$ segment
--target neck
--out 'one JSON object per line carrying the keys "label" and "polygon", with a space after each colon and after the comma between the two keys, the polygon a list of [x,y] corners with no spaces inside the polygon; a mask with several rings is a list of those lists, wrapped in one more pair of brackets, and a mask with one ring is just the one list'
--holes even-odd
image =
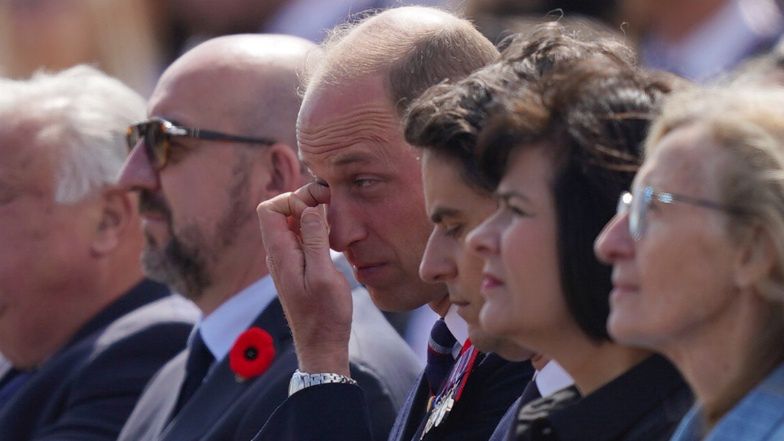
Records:
{"label": "neck", "polygon": [[757,295],[738,293],[734,300],[724,307],[721,313],[712,316],[707,320],[672,340],[674,344],[660,349],[681,371],[705,410],[710,425],[717,421],[784,359],[784,351],[781,347],[781,341],[784,337],[784,326],[781,322],[781,307],[762,300]]}
{"label": "neck", "polygon": [[[212,313],[222,304],[259,279],[269,274],[266,264],[266,255],[257,251],[253,254],[246,254],[223,255],[212,272],[213,278],[212,282],[194,302],[199,308],[205,317]],[[258,249],[263,249],[260,244]]]}
{"label": "neck", "polygon": [[598,342],[592,340],[580,330],[570,335],[562,335],[560,344],[552,345],[552,350],[545,354],[550,358],[556,360],[574,379],[575,385],[583,396],[588,395],[621,375],[652,354],[649,351],[622,346],[608,341]]}
{"label": "neck", "polygon": [[85,265],[85,271],[72,274],[68,281],[52,288],[57,294],[58,300],[48,307],[56,309],[57,316],[51,319],[58,325],[52,328],[14,361],[14,365],[19,368],[27,368],[39,366],[68,343],[78,331],[109,305],[121,297],[142,279],[142,274],[138,264],[138,257],[132,261],[118,259],[113,256],[100,261],[91,262],[89,266]]}

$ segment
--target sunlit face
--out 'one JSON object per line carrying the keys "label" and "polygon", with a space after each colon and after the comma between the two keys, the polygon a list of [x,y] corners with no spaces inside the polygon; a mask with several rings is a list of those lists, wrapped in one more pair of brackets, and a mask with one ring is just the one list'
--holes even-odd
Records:
{"label": "sunlit face", "polygon": [[[647,226],[643,235],[637,242],[629,236],[627,215],[616,216],[596,240],[596,253],[603,261],[613,264],[613,290],[610,297],[611,311],[608,322],[608,330],[613,337],[621,342],[665,350],[706,329],[722,315],[730,312],[737,297],[733,282],[733,265],[737,256],[737,248],[727,233],[728,213],[685,203],[663,204],[653,200],[647,214]],[[689,126],[673,131],[661,140],[636,177],[634,186],[650,186],[657,190],[712,201],[720,201],[718,181],[728,160],[727,155],[715,146],[709,136],[700,128]]]}
{"label": "sunlit face", "polygon": [[479,323],[479,314],[484,303],[480,290],[483,262],[479,256],[469,252],[465,238],[470,231],[496,210],[497,204],[492,195],[469,185],[460,173],[461,165],[458,161],[427,150],[422,157],[422,178],[427,212],[434,225],[421,262],[420,273],[423,280],[433,283],[445,283],[448,289],[450,302],[457,307],[458,314],[467,322],[469,335],[473,344],[485,352],[496,352],[508,359],[525,358],[526,352],[509,340],[486,333]]}
{"label": "sunlit face", "polygon": [[[172,138],[172,155],[167,165],[158,172],[152,169],[140,142],[132,151],[121,173],[120,184],[127,188],[140,190],[140,211],[146,240],[142,258],[144,271],[150,277],[170,285],[176,291],[198,301],[206,290],[216,282],[216,277],[232,277],[231,267],[247,259],[231,254],[243,243],[256,243],[245,239],[258,237],[254,208],[257,202],[249,193],[249,181],[252,168],[240,145],[189,138]],[[187,127],[234,133],[238,131],[231,116],[221,111],[225,92],[214,87],[215,74],[178,75],[168,71],[157,86],[149,102],[149,115],[163,118]]]}
{"label": "sunlit face", "polygon": [[329,218],[331,248],[344,253],[353,267],[357,280],[368,288],[374,301],[381,309],[393,311],[410,310],[429,302],[436,302],[446,295],[444,286],[428,284],[419,279],[418,268],[431,226],[426,216],[417,152],[403,140],[400,122],[378,77],[371,77],[343,86],[317,86],[308,93],[299,116],[298,133],[301,156],[313,175],[330,188]]}
{"label": "sunlit face", "polygon": [[74,305],[84,298],[74,295],[90,288],[91,273],[94,269],[91,257],[91,237],[100,220],[101,206],[100,197],[87,197],[81,202],[64,205],[55,202],[55,161],[51,149],[38,145],[33,138],[35,132],[25,128],[4,126],[0,131],[0,230],[0,351],[17,366],[30,367],[40,362],[40,354],[51,354],[63,341],[61,321],[67,321]]}
{"label": "sunlit face", "polygon": [[497,189],[499,206],[495,213],[470,233],[468,241],[472,250],[485,259],[481,289],[486,301],[480,315],[480,323],[488,332],[511,337],[518,343],[541,353],[550,353],[547,343],[556,332],[577,326],[568,311],[560,284],[557,245],[556,213],[550,184],[552,173],[551,160],[540,147],[519,151],[511,156],[507,170]]}

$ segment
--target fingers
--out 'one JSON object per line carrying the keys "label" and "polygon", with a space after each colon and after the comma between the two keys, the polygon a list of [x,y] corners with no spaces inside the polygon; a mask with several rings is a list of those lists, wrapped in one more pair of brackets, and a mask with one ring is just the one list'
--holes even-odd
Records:
{"label": "fingers", "polygon": [[[302,276],[304,268],[304,259],[302,254],[300,242],[296,234],[289,227],[289,217],[271,209],[270,201],[265,201],[257,206],[257,212],[263,245],[266,252],[268,269],[272,275],[285,278]],[[290,276],[286,276],[285,269],[289,270]]]}
{"label": "fingers", "polygon": [[286,216],[291,216],[300,219],[305,208],[312,207],[329,202],[329,188],[317,183],[310,183],[300,188],[295,191],[282,194],[261,203],[258,209],[263,207],[267,210]]}
{"label": "fingers", "polygon": [[300,222],[300,227],[305,268],[305,282],[311,292],[319,292],[329,287],[334,281],[336,270],[331,258],[329,250],[328,228],[324,212],[318,207],[309,207],[304,210]]}

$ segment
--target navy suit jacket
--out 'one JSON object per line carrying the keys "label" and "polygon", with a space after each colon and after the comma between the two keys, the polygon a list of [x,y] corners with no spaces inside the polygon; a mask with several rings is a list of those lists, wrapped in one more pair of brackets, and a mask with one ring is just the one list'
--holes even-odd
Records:
{"label": "navy suit jacket", "polygon": [[[179,355],[164,367],[151,382],[122,432],[119,441],[159,440],[163,441],[222,440],[249,441],[260,429],[278,405],[286,399],[291,376],[298,365],[292,339],[279,301],[275,299],[255,321],[255,325],[264,329],[272,335],[276,348],[276,359],[263,375],[238,383],[228,364],[228,357],[217,365],[177,415],[170,419],[185,373],[186,351]],[[350,358],[352,375],[375,407],[370,417],[372,430],[380,434],[386,434],[394,421],[396,413],[405,400],[405,394],[415,380],[419,367],[415,356],[372,303],[364,289],[354,290],[354,312],[350,345]]]}
{"label": "navy suit jacket", "polygon": [[[371,434],[367,417],[374,409],[365,399],[359,387],[345,384],[329,384],[307,388],[293,395],[280,406],[254,440],[259,441],[361,440],[382,439]],[[468,378],[463,394],[444,423],[426,435],[424,440],[471,440],[484,441],[488,439],[506,411],[520,395],[521,391],[532,377],[533,369],[529,362],[519,363],[510,363],[493,354],[483,354]],[[418,440],[417,432],[425,418],[429,391],[426,380],[422,374],[410,392],[403,408],[400,412],[388,437],[389,441],[401,441]]]}
{"label": "navy suit jacket", "polygon": [[4,441],[103,441],[115,440],[146,384],[161,365],[184,347],[191,328],[198,315],[197,309],[189,302],[177,296],[171,296],[165,287],[154,282],[144,281],[101,312],[80,329],[67,345],[42,365],[13,396],[0,413],[0,438]]}

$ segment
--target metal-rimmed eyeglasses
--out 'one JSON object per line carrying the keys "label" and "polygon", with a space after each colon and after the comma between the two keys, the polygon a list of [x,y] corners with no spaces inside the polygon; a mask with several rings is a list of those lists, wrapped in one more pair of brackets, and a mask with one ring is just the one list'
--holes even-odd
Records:
{"label": "metal-rimmed eyeglasses", "polygon": [[654,201],[665,204],[682,203],[725,212],[733,214],[743,214],[742,210],[736,207],[729,206],[712,201],[668,192],[659,192],[649,185],[644,187],[636,188],[633,193],[629,192],[625,192],[620,196],[617,207],[617,215],[628,214],[628,222],[629,232],[631,236],[635,241],[639,241],[644,235],[647,227],[647,213],[650,206]]}

